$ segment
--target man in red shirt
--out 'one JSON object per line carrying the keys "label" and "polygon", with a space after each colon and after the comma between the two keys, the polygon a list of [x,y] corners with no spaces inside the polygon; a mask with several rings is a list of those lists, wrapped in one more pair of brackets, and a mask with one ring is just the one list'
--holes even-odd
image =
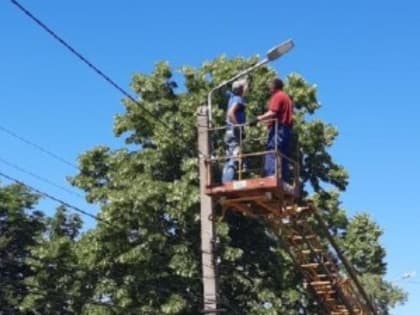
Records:
{"label": "man in red shirt", "polygon": [[[283,90],[284,85],[282,80],[276,77],[270,85],[271,97],[268,104],[268,111],[262,115],[258,116],[258,121],[263,122],[268,122],[269,132],[267,143],[267,151],[277,150],[283,155],[289,157],[289,146],[293,124],[293,103],[291,99]],[[265,176],[273,176],[276,172],[276,154],[270,153],[265,156],[265,161],[264,170]],[[287,158],[281,157],[281,177],[284,182],[289,182],[289,164]],[[277,132],[275,121],[278,123]]]}

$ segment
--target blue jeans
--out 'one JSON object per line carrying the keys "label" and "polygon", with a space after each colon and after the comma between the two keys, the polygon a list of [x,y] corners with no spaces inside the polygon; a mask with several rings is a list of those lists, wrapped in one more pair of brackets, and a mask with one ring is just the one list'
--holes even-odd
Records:
{"label": "blue jeans", "polygon": [[[277,130],[277,134],[274,126],[270,128],[266,147],[267,151],[272,151],[276,149],[276,138],[277,140],[277,148],[278,152],[288,157],[289,157],[289,147],[291,135],[291,127],[279,125]],[[276,173],[276,169],[277,163],[276,164],[277,157],[275,153],[270,153],[265,155],[264,170],[264,176],[272,176]],[[289,161],[282,157],[281,160],[281,176],[283,181],[287,183],[290,179],[289,174]]]}
{"label": "blue jeans", "polygon": [[235,178],[238,168],[238,161],[237,157],[240,151],[239,136],[237,128],[233,129],[234,128],[227,128],[224,140],[226,145],[226,156],[228,157],[224,164],[222,178],[222,183],[232,182]]}

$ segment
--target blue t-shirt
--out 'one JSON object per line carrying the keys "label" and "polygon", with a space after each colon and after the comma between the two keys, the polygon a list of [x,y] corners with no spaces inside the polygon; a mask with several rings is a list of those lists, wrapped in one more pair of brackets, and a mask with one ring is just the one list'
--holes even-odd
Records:
{"label": "blue t-shirt", "polygon": [[226,120],[228,125],[232,125],[232,124],[229,120],[228,114],[230,110],[235,104],[239,104],[240,107],[238,111],[236,111],[235,115],[236,119],[239,124],[244,124],[246,120],[245,109],[245,102],[242,96],[235,95],[235,94],[230,91],[226,91],[228,92],[226,93],[229,98],[227,112]]}

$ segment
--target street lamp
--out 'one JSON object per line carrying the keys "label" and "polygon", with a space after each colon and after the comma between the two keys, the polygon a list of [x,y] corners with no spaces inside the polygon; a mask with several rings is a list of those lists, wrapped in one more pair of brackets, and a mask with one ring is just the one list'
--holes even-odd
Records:
{"label": "street lamp", "polygon": [[270,62],[275,60],[282,56],[291,50],[294,46],[293,40],[288,40],[272,48],[266,53],[266,57],[254,65],[240,72],[231,78],[222,82],[210,91],[208,95],[208,106],[209,124],[212,125],[212,97],[214,92],[222,87],[239,78]]}

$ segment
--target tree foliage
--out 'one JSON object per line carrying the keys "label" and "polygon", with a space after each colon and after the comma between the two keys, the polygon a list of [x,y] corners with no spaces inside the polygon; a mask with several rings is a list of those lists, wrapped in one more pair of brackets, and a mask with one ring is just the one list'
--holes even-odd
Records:
{"label": "tree foliage", "polygon": [[[80,218],[67,214],[65,208],[59,208],[53,218],[46,220],[38,213],[27,214],[25,210],[32,209],[38,198],[19,186],[10,186],[0,190],[0,229],[1,272],[0,304],[11,314],[72,314],[95,315],[99,314],[186,315],[200,314],[203,309],[201,271],[198,162],[196,116],[198,106],[204,103],[209,90],[224,80],[255,63],[257,59],[219,57],[198,67],[184,67],[177,73],[165,62],[158,63],[151,74],[134,74],[131,85],[139,101],[124,100],[125,111],[115,117],[114,134],[125,139],[126,147],[116,150],[103,146],[96,147],[80,156],[80,172],[70,181],[85,192],[87,200],[101,206],[100,217],[111,224],[99,222],[96,227],[80,236]],[[315,116],[320,107],[315,87],[298,75],[290,74],[286,81],[286,89],[295,101],[295,130],[298,140],[303,196],[309,199],[320,209],[330,228],[385,315],[394,304],[404,301],[405,296],[399,289],[384,281],[386,269],[384,248],[380,245],[381,229],[365,214],[350,219],[340,204],[340,192],[346,189],[348,176],[344,168],[334,161],[329,151],[338,134],[337,129]],[[273,315],[280,314],[321,314],[302,285],[301,278],[281,244],[271,236],[263,222],[228,212],[225,219],[217,224],[217,248],[221,306],[227,314]],[[251,75],[250,93],[247,97],[248,117],[264,112],[269,93],[266,83],[277,75],[270,67],[262,67]],[[227,99],[222,89],[214,97],[214,118],[216,126],[224,124]],[[266,131],[256,128],[255,133]]]}
{"label": "tree foliage", "polygon": [[384,280],[386,272],[386,266],[385,259],[386,253],[384,248],[380,243],[380,238],[383,233],[382,229],[366,214],[362,213],[353,217],[347,227],[343,244],[343,248],[346,255],[361,278],[362,282],[369,293],[372,299],[382,312],[386,314],[389,308],[406,300],[406,294],[396,286],[389,282]]}
{"label": "tree foliage", "polygon": [[[110,303],[126,313],[157,314],[199,314],[202,308],[201,297],[200,261],[199,206],[196,114],[198,106],[204,102],[210,89],[227,78],[255,63],[256,58],[249,59],[220,57],[197,68],[185,67],[180,70],[182,77],[177,84],[171,68],[166,62],[158,63],[151,74],[135,74],[131,86],[138,96],[138,103],[125,99],[125,112],[116,117],[114,128],[116,136],[124,137],[130,149],[112,150],[106,147],[97,147],[83,155],[80,160],[81,171],[72,182],[86,192],[90,201],[102,203],[102,217],[113,223],[112,227],[100,224],[90,237],[93,244],[89,259],[102,270],[95,286],[97,294],[109,297]],[[224,309],[233,314],[299,314],[297,312],[318,313],[311,309],[311,298],[301,286],[300,278],[280,244],[272,239],[263,223],[231,213],[217,227],[221,301]],[[344,210],[340,208],[339,191],[345,190],[348,180],[347,171],[333,160],[329,150],[338,134],[334,127],[316,118],[315,114],[320,105],[317,100],[315,87],[296,74],[287,77],[286,89],[296,103],[295,131],[298,135],[302,167],[301,178],[305,192],[320,207],[332,230],[344,243],[353,241],[344,237],[349,224]],[[263,112],[268,98],[267,81],[276,76],[272,69],[264,66],[251,75],[250,93],[247,98],[247,115],[256,115]],[[375,252],[366,270],[382,278],[383,257],[373,238],[361,249]],[[215,108],[213,114],[216,125],[223,125],[226,106],[225,91],[221,90],[214,97]],[[349,255],[356,254],[349,250]],[[147,112],[153,113],[153,118]]]}
{"label": "tree foliage", "polygon": [[29,288],[24,283],[25,279],[34,273],[26,262],[26,260],[30,255],[30,248],[36,245],[36,240],[44,228],[44,220],[41,212],[34,210],[34,207],[38,200],[38,196],[30,192],[21,185],[12,185],[8,186],[0,187],[0,314],[20,314],[19,305],[29,292]]}
{"label": "tree foliage", "polygon": [[46,226],[45,231],[42,236],[38,237],[37,245],[31,248],[31,254],[26,261],[32,271],[32,275],[25,278],[25,285],[30,289],[19,307],[28,313],[41,314],[80,314],[84,303],[84,298],[80,295],[84,293],[83,287],[85,284],[83,277],[85,273],[79,266],[77,256],[75,252],[75,239],[78,234],[81,227],[81,221],[79,217],[75,215],[67,215],[65,207],[59,207],[56,212],[53,218],[49,219]]}

